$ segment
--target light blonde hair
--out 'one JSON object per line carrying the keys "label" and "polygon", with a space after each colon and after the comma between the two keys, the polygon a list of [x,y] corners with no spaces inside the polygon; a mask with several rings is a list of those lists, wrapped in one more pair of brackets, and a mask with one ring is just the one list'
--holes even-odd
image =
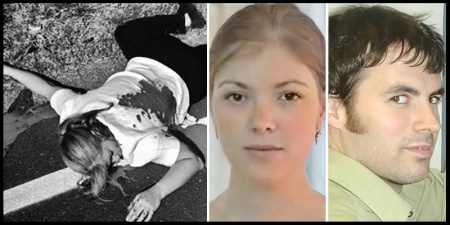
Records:
{"label": "light blonde hair", "polygon": [[99,195],[106,187],[108,183],[112,184],[120,189],[124,195],[126,195],[122,187],[117,181],[113,179],[117,169],[113,167],[112,168],[110,154],[108,154],[108,150],[103,147],[102,143],[106,140],[116,141],[113,135],[108,128],[96,119],[97,114],[102,111],[108,110],[111,106],[109,108],[91,111],[83,114],[77,115],[67,119],[61,124],[59,128],[62,135],[61,146],[61,155],[64,162],[71,169],[85,176],[86,180],[82,183],[78,183],[78,188],[86,194],[91,196],[96,199],[102,200]]}
{"label": "light blonde hair", "polygon": [[298,57],[298,59],[305,63],[312,72],[320,90],[320,97],[325,91],[325,42],[322,34],[312,19],[301,11],[293,4],[276,3],[278,4],[257,4],[248,6],[240,10],[231,16],[221,27],[215,36],[210,49],[210,77],[209,82],[210,92],[210,99],[212,97],[214,81],[216,74],[222,65],[234,55],[238,50],[251,43],[274,44],[281,46]]}

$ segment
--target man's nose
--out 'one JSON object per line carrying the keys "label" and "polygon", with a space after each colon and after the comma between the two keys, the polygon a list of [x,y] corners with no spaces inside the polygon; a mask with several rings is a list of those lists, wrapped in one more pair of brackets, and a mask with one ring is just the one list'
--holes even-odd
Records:
{"label": "man's nose", "polygon": [[426,104],[426,105],[417,108],[417,118],[414,124],[414,130],[418,132],[422,132],[426,131],[437,132],[440,130],[441,126],[440,122],[439,113],[435,105]]}

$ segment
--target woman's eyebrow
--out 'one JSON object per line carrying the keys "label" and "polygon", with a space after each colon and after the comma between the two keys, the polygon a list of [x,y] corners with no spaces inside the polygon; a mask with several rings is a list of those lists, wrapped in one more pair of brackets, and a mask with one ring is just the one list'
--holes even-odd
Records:
{"label": "woman's eyebrow", "polygon": [[[302,81],[297,80],[293,79],[295,80],[289,80],[281,82],[278,83],[273,86],[276,88],[280,88],[290,84],[295,84],[306,87],[309,87],[308,84]],[[225,80],[221,82],[220,82],[218,86],[219,87],[220,87],[227,84],[231,85],[235,85],[241,88],[245,89],[249,89],[249,86],[244,83],[238,81],[230,80]]]}
{"label": "woman's eyebrow", "polygon": [[219,88],[224,85],[228,84],[231,85],[235,85],[240,87],[244,89],[249,89],[248,85],[245,84],[241,82],[232,80],[225,80],[221,82],[220,82],[218,86],[218,88]]}
{"label": "woman's eyebrow", "polygon": [[289,80],[285,81],[275,84],[274,88],[280,88],[285,86],[289,84],[295,84],[306,87],[309,87],[308,84],[302,81],[293,79],[294,80]]}

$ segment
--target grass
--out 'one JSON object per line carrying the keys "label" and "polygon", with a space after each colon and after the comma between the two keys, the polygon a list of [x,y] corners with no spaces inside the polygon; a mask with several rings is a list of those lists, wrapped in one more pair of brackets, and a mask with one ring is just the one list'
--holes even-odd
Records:
{"label": "grass", "polygon": [[[174,14],[178,8],[178,4],[168,3],[3,3],[3,61],[17,67],[46,75],[64,84],[89,90],[101,86],[106,79],[114,73],[123,70],[126,64],[126,60],[114,39],[113,33],[117,26],[127,21],[137,18],[162,14]],[[8,76],[3,77],[3,112],[5,113],[14,100],[25,87],[21,84]],[[186,35],[176,35],[182,41],[192,46],[206,43],[206,25],[203,29],[190,29]],[[33,99],[36,105],[48,102],[44,97],[33,94]],[[206,19],[206,3],[197,4],[197,8]]]}
{"label": "grass", "polygon": [[[109,76],[124,69],[126,65],[126,60],[114,39],[113,33],[117,26],[132,19],[163,14],[174,14],[178,8],[178,4],[164,3],[67,3],[3,3],[3,61],[19,68],[43,74],[64,84],[89,90],[94,89],[102,85]],[[4,131],[4,161],[10,145],[21,132],[28,129],[31,125],[44,118],[52,118],[56,115],[53,110],[48,110],[49,106],[36,107],[33,116],[27,113],[19,116],[13,113],[6,114],[8,109],[25,87],[21,84],[8,76],[3,76],[3,93]],[[186,35],[175,35],[182,41],[192,46],[207,43],[205,28],[189,30]],[[192,115],[200,117],[206,116],[206,100],[204,99],[193,111]],[[193,220],[206,220],[206,202],[205,205],[196,205],[192,210],[201,210]],[[41,105],[48,101],[43,97],[33,94],[34,105]],[[206,3],[197,4],[197,9],[207,18],[206,9]],[[46,139],[39,142],[44,144],[56,142],[55,137],[44,135]],[[198,194],[206,199],[206,183],[202,183],[205,188]],[[17,141],[22,144],[32,138]],[[180,213],[189,213],[189,210],[181,210]],[[37,128],[39,132],[49,129]],[[23,137],[28,137],[25,132]]]}

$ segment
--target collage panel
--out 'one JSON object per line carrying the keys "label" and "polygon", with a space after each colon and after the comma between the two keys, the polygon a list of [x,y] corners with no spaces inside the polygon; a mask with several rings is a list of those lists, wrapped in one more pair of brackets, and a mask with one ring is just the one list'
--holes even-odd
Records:
{"label": "collage panel", "polygon": [[207,150],[207,3],[5,3],[3,7],[4,18],[3,25],[3,88],[4,98],[3,221],[137,221],[207,221],[207,172],[206,168]]}
{"label": "collage panel", "polygon": [[325,44],[326,4],[227,4],[209,4],[209,119],[209,189],[209,221],[325,221],[326,165],[325,121],[326,111]]}
{"label": "collage panel", "polygon": [[312,221],[446,221],[446,3],[269,3],[3,3],[3,10],[3,132],[3,221],[58,222],[122,222]]}
{"label": "collage panel", "polygon": [[446,182],[445,97],[445,25],[445,4],[435,4],[328,4],[329,21],[328,50],[329,55],[328,68],[329,84],[328,113],[328,221],[446,221]]}

